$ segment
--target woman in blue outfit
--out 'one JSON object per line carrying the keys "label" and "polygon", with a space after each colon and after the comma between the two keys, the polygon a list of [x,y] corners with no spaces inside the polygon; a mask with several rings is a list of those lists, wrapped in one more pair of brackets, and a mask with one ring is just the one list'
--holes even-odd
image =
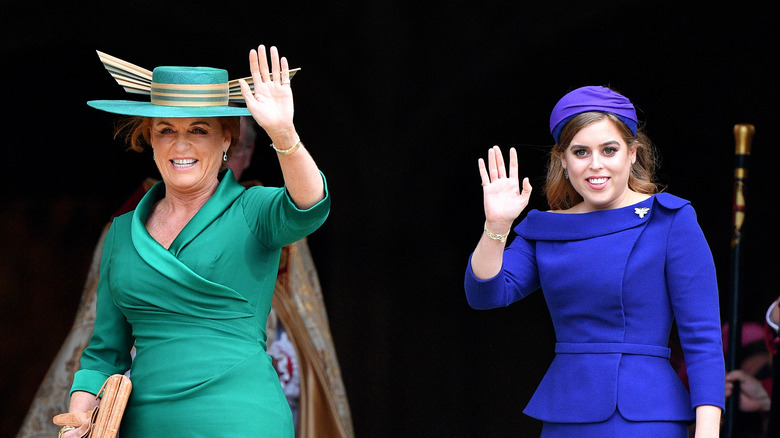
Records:
{"label": "woman in blue outfit", "polygon": [[[658,190],[653,178],[656,162],[651,144],[638,126],[635,108],[627,98],[605,87],[588,86],[571,91],[557,103],[551,115],[550,128],[556,144],[551,152],[545,191],[551,211],[532,210],[515,229],[517,236],[506,249],[505,243],[513,222],[527,205],[532,188],[527,178],[519,182],[517,152],[511,148],[508,172],[499,147],[489,149],[487,162],[479,160],[486,219],[484,233],[468,263],[465,281],[467,300],[473,308],[484,309],[507,306],[541,287],[550,310],[557,339],[556,356],[524,412],[543,421],[542,437],[687,437],[689,423],[695,420],[696,437],[717,437],[724,400],[724,372],[716,276],[711,253],[689,202]],[[690,394],[669,364],[668,341],[673,320],[677,325],[689,373]]]}

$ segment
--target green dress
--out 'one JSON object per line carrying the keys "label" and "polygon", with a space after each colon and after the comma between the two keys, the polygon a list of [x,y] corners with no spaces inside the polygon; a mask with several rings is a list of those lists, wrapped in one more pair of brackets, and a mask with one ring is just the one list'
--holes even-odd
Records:
{"label": "green dress", "polygon": [[[130,369],[133,389],[121,427],[121,438],[184,437],[294,437],[294,430],[290,410],[266,349],[265,327],[277,274],[281,248],[310,234],[323,223],[329,212],[330,198],[326,191],[325,199],[309,209],[301,210],[295,206],[284,188],[255,187],[244,189],[228,170],[222,177],[217,191],[183,229],[167,250],[155,241],[146,230],[145,222],[155,203],[164,196],[164,184],[158,183],[144,196],[135,211],[115,218],[104,243],[97,297],[97,311],[94,332],[81,358],[81,369],[75,374],[72,389],[96,393],[107,376]],[[129,354],[134,343],[137,350],[134,360]]]}

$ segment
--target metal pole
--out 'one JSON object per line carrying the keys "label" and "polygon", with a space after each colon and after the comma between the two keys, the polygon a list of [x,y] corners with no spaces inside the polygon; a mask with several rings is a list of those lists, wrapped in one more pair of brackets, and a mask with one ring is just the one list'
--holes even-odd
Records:
{"label": "metal pole", "polygon": [[[745,216],[745,202],[744,191],[752,139],[755,129],[752,124],[738,124],[734,126],[735,146],[735,179],[733,203],[733,236],[731,244],[732,250],[732,285],[730,305],[728,342],[726,362],[727,372],[738,368],[740,359],[741,337],[742,330],[740,316],[740,291],[741,287],[740,268],[740,255],[741,231]],[[735,381],[731,397],[727,400],[723,436],[727,438],[734,438],[734,425],[736,413],[739,408],[739,383]]]}

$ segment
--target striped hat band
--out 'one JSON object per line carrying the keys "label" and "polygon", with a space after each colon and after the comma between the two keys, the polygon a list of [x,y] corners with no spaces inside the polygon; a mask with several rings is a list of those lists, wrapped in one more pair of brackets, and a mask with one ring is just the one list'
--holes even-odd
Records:
{"label": "striped hat band", "polygon": [[229,96],[228,74],[226,70],[206,67],[176,67],[166,66],[154,68],[151,86],[151,103],[155,105],[204,107],[213,106],[224,106],[228,104]]}

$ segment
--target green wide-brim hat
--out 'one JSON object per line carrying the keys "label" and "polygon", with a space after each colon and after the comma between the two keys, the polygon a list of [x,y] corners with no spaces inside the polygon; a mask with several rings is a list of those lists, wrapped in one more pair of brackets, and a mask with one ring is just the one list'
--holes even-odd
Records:
{"label": "green wide-brim hat", "polygon": [[[244,103],[238,80],[229,80],[227,70],[207,67],[165,66],[158,67],[151,71],[140,67],[98,51],[98,55],[106,68],[121,86],[129,93],[151,96],[149,101],[113,100],[93,100],[86,103],[93,108],[111,113],[132,116],[177,118],[204,117],[244,116],[252,115],[246,107],[234,105]],[[253,90],[253,79],[249,77],[244,79]],[[289,71],[291,79],[299,69],[294,69]]]}

